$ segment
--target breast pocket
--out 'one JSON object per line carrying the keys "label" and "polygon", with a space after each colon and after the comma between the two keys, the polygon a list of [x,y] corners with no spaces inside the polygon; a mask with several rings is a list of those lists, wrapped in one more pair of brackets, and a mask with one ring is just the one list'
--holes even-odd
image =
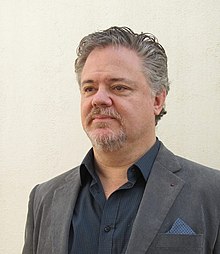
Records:
{"label": "breast pocket", "polygon": [[154,250],[152,253],[159,254],[202,254],[203,252],[203,239],[204,239],[203,235],[183,235],[163,234],[159,234],[155,240],[153,246],[152,246]]}

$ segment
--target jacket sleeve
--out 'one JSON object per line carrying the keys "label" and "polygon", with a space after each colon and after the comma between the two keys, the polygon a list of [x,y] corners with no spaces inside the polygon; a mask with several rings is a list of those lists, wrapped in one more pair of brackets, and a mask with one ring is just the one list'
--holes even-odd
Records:
{"label": "jacket sleeve", "polygon": [[215,254],[219,254],[220,252],[220,226],[219,224],[219,229],[218,234],[215,245],[214,250],[213,254],[214,253]]}
{"label": "jacket sleeve", "polygon": [[23,249],[22,254],[35,254],[34,239],[34,208],[33,210],[34,205],[34,201],[35,193],[37,186],[31,191],[29,198],[28,209],[27,219],[26,221],[25,234],[24,245]]}

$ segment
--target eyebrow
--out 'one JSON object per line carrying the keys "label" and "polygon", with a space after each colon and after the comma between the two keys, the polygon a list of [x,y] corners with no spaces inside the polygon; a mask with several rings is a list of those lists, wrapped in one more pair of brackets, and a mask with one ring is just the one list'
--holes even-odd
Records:
{"label": "eyebrow", "polygon": [[82,82],[81,85],[82,86],[86,84],[91,84],[96,83],[92,80],[86,80]]}
{"label": "eyebrow", "polygon": [[124,78],[112,78],[107,81],[110,83],[121,82],[129,84],[134,84],[135,82],[131,80]]}
{"label": "eyebrow", "polygon": [[[132,84],[136,84],[136,82],[125,78],[106,78],[107,83],[111,83],[120,82],[126,83],[131,85]],[[89,79],[84,81],[81,83],[81,87],[82,86],[86,84],[92,84],[97,83],[93,80]]]}

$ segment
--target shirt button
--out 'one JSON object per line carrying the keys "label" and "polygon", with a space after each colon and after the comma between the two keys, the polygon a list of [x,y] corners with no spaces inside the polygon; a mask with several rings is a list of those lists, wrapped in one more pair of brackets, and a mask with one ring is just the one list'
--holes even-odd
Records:
{"label": "shirt button", "polygon": [[111,229],[111,225],[110,227],[109,225],[105,227],[104,230],[105,232],[109,232]]}

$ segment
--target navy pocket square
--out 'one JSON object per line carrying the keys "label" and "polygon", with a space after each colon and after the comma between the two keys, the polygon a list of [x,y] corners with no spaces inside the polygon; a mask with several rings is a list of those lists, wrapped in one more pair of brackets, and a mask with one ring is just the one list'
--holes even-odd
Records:
{"label": "navy pocket square", "polygon": [[191,227],[186,224],[182,219],[178,218],[174,223],[171,228],[166,234],[176,234],[189,235],[193,235],[197,234],[191,229]]}

